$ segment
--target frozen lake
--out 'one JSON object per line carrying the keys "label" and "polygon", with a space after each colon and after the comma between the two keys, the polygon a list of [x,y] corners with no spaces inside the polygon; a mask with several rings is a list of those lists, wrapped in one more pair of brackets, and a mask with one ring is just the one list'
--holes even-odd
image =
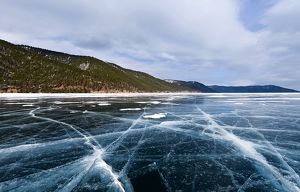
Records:
{"label": "frozen lake", "polygon": [[153,192],[160,191],[263,191],[267,192],[278,191],[300,192],[300,94],[133,94],[107,94],[103,95],[69,94],[45,94],[27,94],[15,95],[5,94],[0,96],[0,191],[149,191]]}

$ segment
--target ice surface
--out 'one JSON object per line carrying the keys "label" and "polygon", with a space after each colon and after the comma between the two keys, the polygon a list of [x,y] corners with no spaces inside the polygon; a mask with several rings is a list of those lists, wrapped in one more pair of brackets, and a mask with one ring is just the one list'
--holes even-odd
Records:
{"label": "ice surface", "polygon": [[298,192],[300,187],[300,94],[182,94],[31,94],[4,94],[0,96],[0,191],[141,191],[287,191]]}

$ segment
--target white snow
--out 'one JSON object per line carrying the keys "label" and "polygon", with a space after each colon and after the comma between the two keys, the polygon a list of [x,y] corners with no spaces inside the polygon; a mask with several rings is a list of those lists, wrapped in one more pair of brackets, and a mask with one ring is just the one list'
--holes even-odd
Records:
{"label": "white snow", "polygon": [[167,113],[156,113],[158,114],[148,115],[144,115],[143,118],[154,119],[158,119],[165,118],[167,115]]}
{"label": "white snow", "polygon": [[140,108],[123,108],[125,109],[120,109],[120,111],[140,111],[142,109]]}
{"label": "white snow", "polygon": [[88,61],[87,63],[83,63],[79,65],[79,68],[82,70],[87,70],[89,67],[90,63]]}
{"label": "white snow", "polygon": [[15,102],[17,103],[6,103],[4,104],[11,105],[32,105],[35,103],[29,103],[23,102],[25,103],[19,102],[20,103]]}
{"label": "white snow", "polygon": [[105,102],[101,102],[97,104],[99,105],[97,106],[108,106],[112,104]]}
{"label": "white snow", "polygon": [[87,98],[95,98],[116,97],[134,97],[155,96],[160,96],[189,95],[200,95],[203,93],[191,93],[185,92],[187,93],[0,93],[0,98],[3,99],[9,99],[13,100],[20,99],[29,99],[50,98],[78,98],[82,97]]}
{"label": "white snow", "polygon": [[[210,97],[221,97],[232,96],[237,95],[246,97],[258,95],[261,96],[266,96],[281,95],[283,96],[288,95],[292,95],[297,97],[295,98],[288,98],[291,100],[299,100],[300,98],[300,94],[298,93],[255,93],[257,94],[245,93],[241,94],[235,93],[228,93],[224,94],[216,93],[194,93],[184,92],[181,92],[177,93],[0,93],[0,96],[1,100],[22,100],[28,99],[53,98],[92,98],[121,97],[135,97],[156,96],[184,96],[191,95],[189,96],[198,95],[204,95]],[[280,99],[286,99],[284,98],[277,98]]]}
{"label": "white snow", "polygon": [[153,101],[149,103],[153,104],[157,105],[155,104],[160,104],[162,102],[157,101]]}
{"label": "white snow", "polygon": [[168,80],[164,80],[169,83],[173,83],[177,81],[171,80],[166,79]]}
{"label": "white snow", "polygon": [[237,105],[243,105],[245,103],[239,102],[237,102],[233,104]]}
{"label": "white snow", "polygon": [[26,104],[21,106],[25,107],[33,107],[35,105],[31,104]]}
{"label": "white snow", "polygon": [[152,104],[156,105],[162,103],[159,101],[139,101],[141,102],[137,102],[135,103],[144,104]]}
{"label": "white snow", "polygon": [[72,104],[81,103],[79,102],[70,102],[58,101],[54,101],[53,103],[58,105],[65,104]]}

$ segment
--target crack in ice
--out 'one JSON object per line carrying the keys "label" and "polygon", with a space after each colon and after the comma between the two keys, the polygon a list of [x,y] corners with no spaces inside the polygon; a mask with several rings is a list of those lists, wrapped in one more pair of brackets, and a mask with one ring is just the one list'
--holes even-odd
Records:
{"label": "crack in ice", "polygon": [[[262,154],[258,153],[256,149],[255,148],[253,143],[242,139],[232,133],[231,133],[227,131],[212,118],[209,114],[205,112],[197,106],[197,110],[205,117],[208,122],[208,128],[214,130],[214,132],[218,132],[223,139],[227,140],[233,143],[235,147],[239,150],[247,157],[253,160],[258,163],[258,165],[263,167],[266,170],[260,170],[262,174],[266,177],[270,179],[277,188],[280,188],[285,191],[297,191],[299,192],[300,190],[296,183],[299,183],[299,180],[291,181],[286,178],[274,167],[268,163],[268,162]],[[292,173],[297,175],[298,176],[294,176],[298,178],[300,177],[294,172]]]}
{"label": "crack in ice", "polygon": [[114,190],[122,192],[125,192],[125,188],[124,190],[122,183],[118,180],[118,175],[115,174],[112,170],[111,166],[110,166],[102,159],[103,153],[104,152],[100,145],[91,135],[87,135],[83,133],[76,128],[74,126],[67,123],[56,120],[50,118],[37,116],[35,112],[41,108],[39,107],[35,109],[34,109],[29,112],[29,115],[33,117],[39,119],[49,121],[67,126],[80,135],[86,140],[86,144],[91,147],[94,151],[93,157],[95,157],[91,159],[91,164],[87,166],[87,167],[84,172],[70,181],[61,191],[71,191],[81,180],[88,170],[90,170],[95,163],[96,167],[100,168],[100,171],[105,174],[110,176],[112,180],[112,184],[111,187],[115,189]]}

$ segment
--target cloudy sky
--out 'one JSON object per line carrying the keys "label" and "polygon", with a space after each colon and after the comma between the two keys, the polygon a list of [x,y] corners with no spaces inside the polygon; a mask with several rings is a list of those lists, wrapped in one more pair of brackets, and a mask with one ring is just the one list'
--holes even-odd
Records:
{"label": "cloudy sky", "polygon": [[100,59],[116,63],[124,67],[147,72],[159,78],[168,79],[194,80],[209,84],[234,85],[267,84],[275,84],[292,88],[300,89],[300,0],[168,0],[60,0],[0,0],[0,38],[14,43],[30,45],[69,53],[95,56]]}

